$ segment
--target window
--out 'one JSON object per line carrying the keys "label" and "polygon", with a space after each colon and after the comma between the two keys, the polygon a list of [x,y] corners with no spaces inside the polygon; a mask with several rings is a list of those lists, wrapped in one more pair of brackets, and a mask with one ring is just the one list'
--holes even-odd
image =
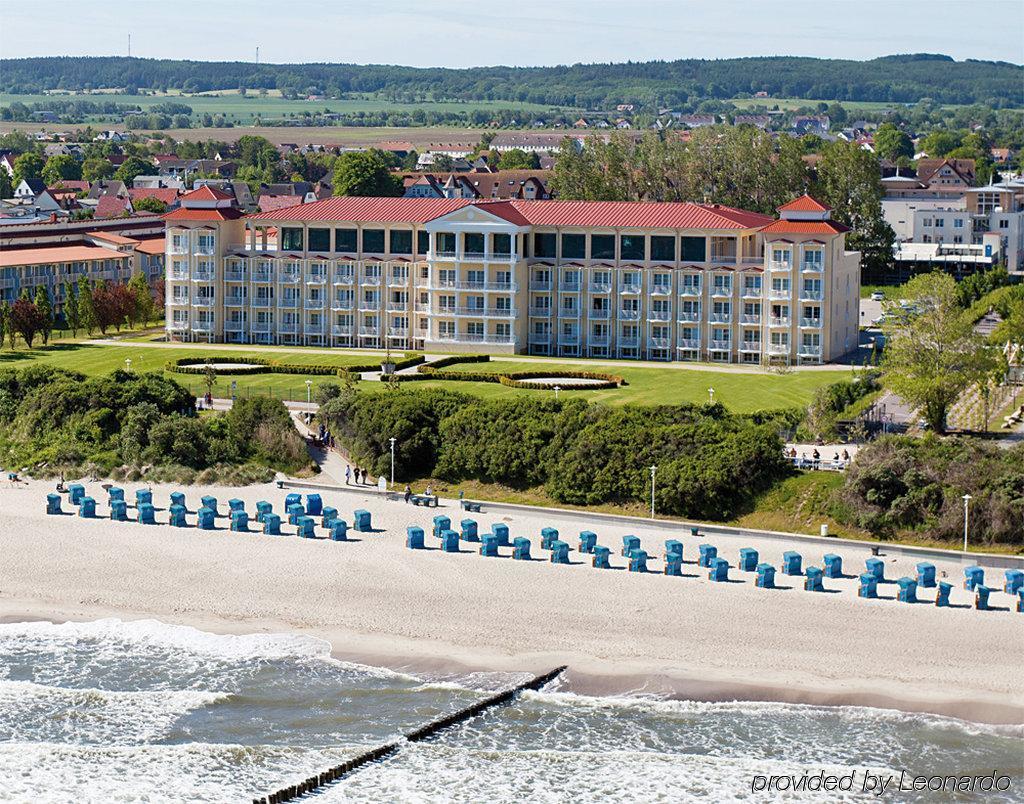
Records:
{"label": "window", "polygon": [[492,250],[494,254],[501,255],[511,255],[511,236],[508,234],[497,233],[492,236]]}
{"label": "window", "polygon": [[646,237],[642,235],[620,235],[620,258],[623,260],[646,260]]}
{"label": "window", "polygon": [[676,257],[676,246],[675,237],[655,235],[651,237],[651,259],[656,260],[675,261]]}
{"label": "window", "polygon": [[689,261],[702,262],[706,260],[706,239],[702,237],[689,237],[685,236],[681,238],[682,242],[682,260]]}
{"label": "window", "polygon": [[926,227],[931,227],[933,222],[931,218],[924,218],[923,221],[923,226]]}
{"label": "window", "polygon": [[561,237],[561,253],[562,259],[581,259],[585,258],[586,240],[586,236],[582,234],[563,234]]}
{"label": "window", "polygon": [[806,250],[804,254],[804,261],[806,266],[820,270],[823,263],[823,251],[819,249]]}
{"label": "window", "polygon": [[998,221],[999,227],[997,228],[1004,229],[1009,229],[1009,219],[1002,219]]}
{"label": "window", "polygon": [[303,251],[303,229],[295,227],[283,227],[281,230],[281,237],[280,246],[281,250],[290,251]]}
{"label": "window", "polygon": [[425,255],[429,250],[429,232],[423,230],[417,231],[417,253],[420,255]]}
{"label": "window", "polygon": [[390,235],[390,246],[389,251],[393,254],[412,254],[412,232],[408,230],[391,230]]}
{"label": "window", "polygon": [[481,233],[465,233],[464,238],[464,250],[467,255],[482,255],[484,252],[484,235]]}
{"label": "window", "polygon": [[964,220],[961,218],[955,218],[953,222],[953,227],[958,229],[963,228]]}
{"label": "window", "polygon": [[615,259],[615,240],[614,235],[591,235],[591,259]]}
{"label": "window", "polygon": [[385,231],[382,229],[363,229],[363,247],[362,251],[365,253],[385,253]]}
{"label": "window", "polygon": [[330,251],[330,229],[324,228],[311,228],[308,232],[308,251],[325,252]]}
{"label": "window", "polygon": [[444,232],[435,234],[435,246],[438,252],[444,254],[454,254],[456,250],[456,235],[453,233]]}
{"label": "window", "polygon": [[335,229],[335,252],[357,252],[357,230],[353,229]]}
{"label": "window", "polygon": [[938,228],[943,228],[944,226],[944,218],[936,218],[935,221],[935,227]]}
{"label": "window", "polygon": [[534,257],[556,257],[556,235],[553,233],[534,233]]}

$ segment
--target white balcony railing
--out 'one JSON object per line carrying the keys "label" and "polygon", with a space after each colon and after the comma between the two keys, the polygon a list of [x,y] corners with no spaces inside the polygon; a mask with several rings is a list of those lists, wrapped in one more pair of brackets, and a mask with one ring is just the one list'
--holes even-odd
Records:
{"label": "white balcony railing", "polygon": [[611,289],[611,283],[599,283],[591,282],[588,286],[588,290],[590,293],[605,294],[610,293]]}
{"label": "white balcony railing", "polygon": [[713,287],[711,291],[711,296],[716,297],[732,297],[732,287]]}
{"label": "white balcony railing", "polygon": [[744,314],[741,320],[743,324],[748,325],[759,325],[761,322],[761,316],[756,314]]}
{"label": "white balcony railing", "polygon": [[776,289],[774,288],[769,291],[769,298],[775,300],[786,300],[791,298],[791,290],[787,288],[785,289]]}
{"label": "white balcony railing", "polygon": [[561,307],[558,310],[558,316],[561,318],[578,319],[581,314],[580,308],[576,307],[571,308]]}
{"label": "white balcony railing", "polygon": [[687,322],[691,323],[700,321],[700,311],[679,311],[677,315],[677,320],[681,322]]}
{"label": "white balcony railing", "polygon": [[798,354],[802,356],[820,357],[822,354],[822,348],[820,344],[801,344],[798,349]]}
{"label": "white balcony railing", "polygon": [[709,320],[713,323],[731,323],[732,319],[732,313],[724,313],[720,312],[716,313],[712,312],[709,316]]}
{"label": "white balcony railing", "polygon": [[817,301],[821,301],[823,298],[823,294],[821,290],[803,289],[800,293],[800,297],[802,300]]}
{"label": "white balcony railing", "polygon": [[729,339],[711,339],[708,344],[708,348],[713,351],[730,351],[732,343]]}
{"label": "white balcony railing", "polygon": [[229,295],[225,297],[225,307],[242,307],[247,305],[248,300],[246,296],[240,295]]}
{"label": "white balcony railing", "polygon": [[620,320],[639,320],[640,316],[640,311],[637,309],[620,309],[617,313],[617,318]]}
{"label": "white balcony railing", "polygon": [[784,355],[789,354],[790,348],[788,343],[775,343],[769,342],[766,346],[766,351],[770,354]]}
{"label": "white balcony railing", "polygon": [[701,295],[701,287],[698,285],[682,285],[679,289],[679,295],[686,296],[697,296]]}
{"label": "white balcony railing", "polygon": [[742,352],[761,352],[762,342],[758,340],[751,340],[745,339],[740,342],[739,349]]}
{"label": "white balcony railing", "polygon": [[242,270],[229,270],[224,271],[224,280],[230,282],[244,282],[246,279],[246,273]]}
{"label": "white balcony railing", "polygon": [[789,327],[791,324],[791,319],[787,316],[772,316],[769,320],[769,325],[772,327]]}
{"label": "white balcony railing", "polygon": [[805,317],[800,319],[800,326],[804,328],[820,328],[822,325],[822,318],[813,318]]}
{"label": "white balcony railing", "polygon": [[671,320],[671,313],[667,310],[652,310],[648,312],[647,320],[649,321],[666,322]]}
{"label": "white balcony railing", "polygon": [[339,337],[350,336],[354,333],[354,327],[351,325],[344,325],[334,324],[331,329],[332,334]]}
{"label": "white balcony railing", "polygon": [[677,341],[677,348],[687,350],[698,350],[700,347],[700,340],[693,338],[679,338]]}
{"label": "white balcony railing", "polygon": [[588,318],[595,320],[608,320],[611,316],[611,311],[607,308],[591,308],[588,312]]}

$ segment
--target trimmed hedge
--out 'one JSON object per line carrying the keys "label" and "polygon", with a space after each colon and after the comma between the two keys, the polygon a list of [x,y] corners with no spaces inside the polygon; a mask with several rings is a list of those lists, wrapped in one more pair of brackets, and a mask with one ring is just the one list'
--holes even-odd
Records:
{"label": "trimmed hedge", "polygon": [[[283,363],[261,358],[243,359],[217,356],[183,358],[165,364],[165,370],[176,373],[201,375],[205,373],[204,367],[207,363],[228,364],[234,363],[245,364],[234,368],[217,368],[216,375],[247,375],[265,373],[275,373],[305,375],[349,377],[356,380],[362,372],[380,371],[380,363],[345,366],[339,366],[323,364],[297,364]],[[396,361],[396,370],[410,367],[422,363],[425,358],[421,355],[412,355]]]}
{"label": "trimmed hedge", "polygon": [[[616,375],[592,372],[576,371],[558,371],[556,372],[517,372],[499,375],[499,382],[507,387],[547,390],[554,390],[555,386],[564,390],[593,390],[612,389],[625,384],[624,378]],[[578,386],[561,387],[558,382],[540,383],[522,382],[532,378],[556,378],[597,380],[602,381]]]}
{"label": "trimmed hedge", "polygon": [[430,380],[499,383],[508,387],[538,390],[553,390],[558,384],[557,380],[549,383],[529,383],[521,381],[533,378],[556,378],[601,380],[601,384],[595,383],[564,390],[598,390],[615,388],[627,384],[621,376],[597,372],[566,370],[503,372],[467,372],[443,371],[445,367],[460,363],[475,363],[490,362],[490,355],[458,355],[448,357],[419,367],[417,374],[411,375],[397,375],[390,378],[395,382]]}

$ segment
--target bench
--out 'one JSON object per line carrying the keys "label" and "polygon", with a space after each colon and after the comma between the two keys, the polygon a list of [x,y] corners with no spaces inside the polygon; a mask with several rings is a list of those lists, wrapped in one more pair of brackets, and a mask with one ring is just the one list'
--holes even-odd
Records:
{"label": "bench", "polygon": [[461,506],[463,510],[470,512],[480,513],[482,504],[478,502],[473,502],[465,500],[461,500]]}

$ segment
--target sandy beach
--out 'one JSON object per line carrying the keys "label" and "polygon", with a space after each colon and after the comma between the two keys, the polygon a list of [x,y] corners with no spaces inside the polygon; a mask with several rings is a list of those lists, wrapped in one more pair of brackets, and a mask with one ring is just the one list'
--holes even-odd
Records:
{"label": "sandy beach", "polygon": [[[685,560],[682,578],[661,575],[664,531],[595,522],[584,515],[541,512],[463,514],[452,501],[438,509],[418,508],[355,489],[320,493],[351,525],[354,508],[371,510],[375,533],[353,533],[347,542],[330,542],[320,526],[315,540],[296,538],[294,526],[282,525],[282,537],[230,532],[223,516],[214,532],[187,528],[108,521],[107,495],[98,484],[85,484],[97,501],[98,520],[44,514],[49,483],[31,481],[19,488],[0,488],[0,617],[7,621],[32,619],[75,620],[152,618],[230,633],[298,631],[329,640],[338,657],[397,668],[541,671],[567,663],[569,688],[584,693],[643,691],[711,700],[746,699],[876,706],[938,713],[991,723],[1024,723],[1024,704],[1019,673],[1024,655],[1024,619],[1001,590],[1003,570],[986,569],[995,611],[973,610],[973,595],[962,588],[962,561],[935,562],[940,578],[953,582],[952,608],[897,603],[895,582],[879,585],[879,600],[858,599],[856,578],[870,554],[862,547],[837,540],[831,551],[843,556],[845,579],[825,579],[826,595],[803,591],[803,578],[776,575],[777,590],[756,589],[753,574],[734,569],[740,547],[757,547],[763,560],[779,566],[785,549],[801,550],[805,565],[821,565],[821,548],[736,536],[708,537],[732,566],[729,583],[712,583],[696,564],[698,540],[680,528]],[[442,553],[429,531],[434,514],[476,519],[483,534],[495,521],[508,523],[511,535],[531,538],[534,562],[512,561],[510,548],[502,548],[500,559],[479,556],[479,545],[463,542],[461,554]],[[207,492],[218,498],[222,515],[230,497],[241,498],[252,515],[257,500],[268,500],[281,512],[286,492],[270,484],[243,488],[186,488],[190,512]],[[599,543],[612,548],[612,570],[599,570],[575,550],[579,530],[595,530]],[[550,564],[540,546],[540,528],[554,525],[572,546],[570,566]],[[652,555],[649,574],[628,573],[620,553],[623,535],[633,533]],[[885,555],[887,579],[914,574],[914,559]],[[427,551],[405,548],[405,528],[412,523],[425,528]],[[157,523],[166,523],[170,487],[154,486]],[[924,589],[919,599],[933,602],[935,589]],[[138,484],[122,483],[131,502]]]}

